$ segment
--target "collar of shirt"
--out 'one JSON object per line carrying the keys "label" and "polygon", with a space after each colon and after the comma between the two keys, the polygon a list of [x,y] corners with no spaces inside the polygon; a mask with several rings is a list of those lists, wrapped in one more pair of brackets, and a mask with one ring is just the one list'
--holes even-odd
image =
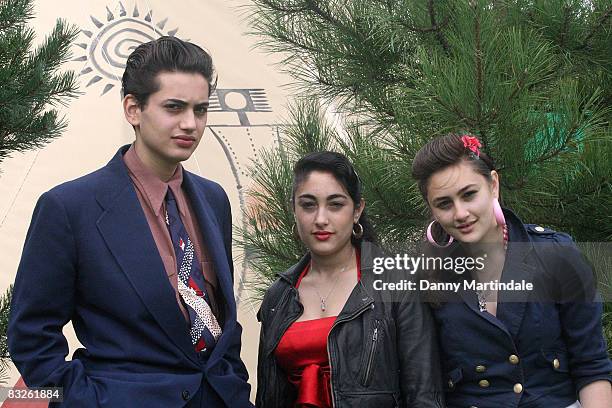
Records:
{"label": "collar of shirt", "polygon": [[165,198],[168,188],[171,189],[176,199],[178,208],[181,215],[185,217],[186,205],[181,189],[181,185],[183,180],[183,172],[182,165],[179,163],[175,172],[167,183],[163,181],[143,164],[136,152],[133,143],[125,154],[123,158],[128,170],[139,185],[140,189],[144,196],[147,204],[157,217],[159,216],[163,208]]}

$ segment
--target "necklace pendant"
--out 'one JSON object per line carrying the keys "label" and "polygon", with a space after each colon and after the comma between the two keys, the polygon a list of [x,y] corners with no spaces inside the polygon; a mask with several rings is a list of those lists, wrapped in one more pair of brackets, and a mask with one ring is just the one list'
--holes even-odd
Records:
{"label": "necklace pendant", "polygon": [[324,299],[321,299],[321,305],[320,303],[321,309],[321,311],[325,311],[326,310],[326,306],[325,301]]}
{"label": "necklace pendant", "polygon": [[484,312],[487,311],[486,304],[486,298],[483,292],[477,291],[477,298],[480,312]]}

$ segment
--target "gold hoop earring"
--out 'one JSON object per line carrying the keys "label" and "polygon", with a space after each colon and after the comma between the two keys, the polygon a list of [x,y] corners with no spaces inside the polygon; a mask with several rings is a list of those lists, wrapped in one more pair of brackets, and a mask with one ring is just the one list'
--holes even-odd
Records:
{"label": "gold hoop earring", "polygon": [[[356,239],[361,239],[363,236],[363,231],[364,233],[363,227],[359,222],[353,225],[352,233],[352,236]],[[358,231],[354,230],[356,229],[356,226]]]}

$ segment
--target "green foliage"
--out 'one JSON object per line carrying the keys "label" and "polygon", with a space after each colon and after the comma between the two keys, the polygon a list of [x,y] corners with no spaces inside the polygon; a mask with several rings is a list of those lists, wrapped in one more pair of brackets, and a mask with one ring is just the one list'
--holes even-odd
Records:
{"label": "green foliage", "polygon": [[348,151],[372,177],[375,188],[368,204],[381,207],[381,212],[371,211],[386,226],[376,222],[376,227],[397,236],[401,230],[421,223],[427,214],[409,177],[411,159],[423,143],[431,137],[453,131],[474,133],[484,141],[486,151],[497,160],[505,203],[526,219],[570,232],[579,240],[612,240],[612,214],[596,209],[612,207],[610,151],[611,145],[612,90],[603,84],[612,83],[612,0],[587,2],[560,0],[521,1],[493,1],[327,0],[257,0],[250,20],[255,31],[264,38],[261,46],[285,56],[281,66],[296,79],[296,87],[315,100],[334,103],[347,120],[348,133],[367,142],[347,145]]}
{"label": "green foliage", "polygon": [[55,107],[59,104],[65,105],[69,99],[77,96],[76,75],[72,71],[58,72],[60,66],[70,58],[70,46],[78,33],[78,29],[59,19],[50,35],[37,47],[33,50],[34,32],[27,24],[33,17],[33,0],[1,0],[0,5],[0,85],[0,158],[0,162],[12,152],[41,147],[52,139],[60,135],[66,126],[66,121],[60,117]]}
{"label": "green foliage", "polygon": [[[250,263],[261,275],[262,286],[300,254],[289,231],[292,223],[289,209],[276,213],[275,198],[286,200],[290,181],[289,169],[299,154],[321,148],[323,137],[352,159],[363,182],[368,213],[382,243],[419,240],[430,215],[410,174],[412,158],[421,146],[432,137],[450,132],[464,132],[476,135],[485,143],[483,149],[496,160],[504,203],[525,220],[568,232],[581,241],[612,241],[612,127],[612,55],[612,0],[453,0],[255,0],[250,19],[254,32],[262,38],[261,47],[284,56],[280,67],[295,78],[296,91],[330,110],[334,107],[344,121],[342,130],[332,134],[318,109],[304,111],[310,116],[292,116],[280,139],[293,141],[266,152],[268,162],[258,162],[255,189],[259,194],[249,214],[254,229],[262,216],[277,221],[266,236],[276,249],[291,246],[293,256],[276,263],[274,253],[262,251],[254,241],[248,251],[258,254]],[[267,193],[258,185],[266,185],[267,165],[284,169],[283,196]],[[609,314],[607,332],[612,331]],[[321,128],[320,136],[311,133]]]}
{"label": "green foliage", "polygon": [[5,383],[8,375],[10,356],[9,357],[7,338],[7,332],[10,310],[10,305],[12,294],[12,284],[0,298],[0,384]]}

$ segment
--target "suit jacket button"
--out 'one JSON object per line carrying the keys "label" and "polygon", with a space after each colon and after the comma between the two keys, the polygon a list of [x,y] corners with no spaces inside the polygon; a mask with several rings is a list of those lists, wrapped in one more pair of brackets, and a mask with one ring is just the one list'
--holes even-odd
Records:
{"label": "suit jacket button", "polygon": [[486,366],[481,365],[477,365],[475,368],[475,371],[478,373],[482,373],[486,371]]}
{"label": "suit jacket button", "polygon": [[490,386],[490,382],[489,381],[485,379],[486,380],[480,380],[479,383],[478,383],[481,388],[486,388]]}
{"label": "suit jacket button", "polygon": [[183,392],[182,390],[182,396],[183,400],[185,400],[186,401],[190,399],[190,395],[191,396],[189,391],[188,390],[184,390]]}
{"label": "suit jacket button", "polygon": [[513,354],[514,355],[510,355],[508,359],[511,364],[515,365],[519,363],[519,357]]}
{"label": "suit jacket button", "polygon": [[448,385],[449,389],[453,389],[454,387],[454,383],[450,378],[448,381]]}
{"label": "suit jacket button", "polygon": [[553,361],[553,365],[554,369],[559,369],[560,365],[560,363],[559,359],[555,358]]}
{"label": "suit jacket button", "polygon": [[514,385],[513,390],[516,394],[520,394],[523,390],[523,388],[522,384],[518,383]]}

